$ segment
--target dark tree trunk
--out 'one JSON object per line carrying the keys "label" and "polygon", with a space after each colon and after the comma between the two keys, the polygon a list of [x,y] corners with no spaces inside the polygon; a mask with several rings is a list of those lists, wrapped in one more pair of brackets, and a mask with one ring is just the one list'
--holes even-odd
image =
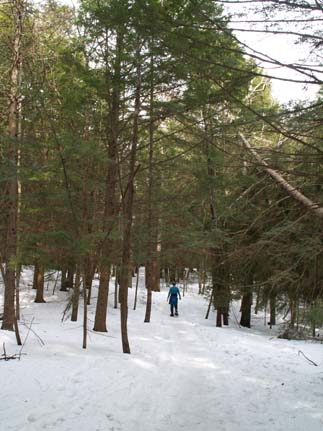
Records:
{"label": "dark tree trunk", "polygon": [[74,289],[73,290],[72,306],[72,310],[71,321],[77,321],[78,315],[79,300],[80,290],[80,282],[81,284],[80,275],[80,270],[78,266],[75,277]]}
{"label": "dark tree trunk", "polygon": [[3,318],[2,329],[7,330],[14,330],[15,320],[15,299],[16,277],[17,237],[18,195],[18,148],[20,91],[22,60],[22,43],[23,31],[24,3],[20,0],[14,0],[12,3],[14,30],[14,34],[12,44],[12,59],[10,75],[9,102],[8,131],[10,141],[10,145],[7,157],[12,169],[10,177],[7,184],[8,196],[7,221],[5,265],[5,280]]}
{"label": "dark tree trunk", "polygon": [[275,292],[271,292],[270,296],[269,300],[270,298],[270,327],[274,325],[276,325],[276,294]]}
{"label": "dark tree trunk", "polygon": [[[102,332],[107,332],[106,324],[109,286],[111,263],[109,260],[109,255],[114,247],[112,239],[107,246],[107,238],[112,231],[115,220],[117,200],[116,195],[116,190],[118,178],[118,149],[119,127],[120,95],[121,67],[123,47],[123,35],[119,31],[116,40],[116,54],[114,62],[114,73],[112,77],[112,87],[108,93],[108,102],[111,107],[107,125],[108,139],[108,153],[105,194],[103,229],[106,235],[102,250],[102,257],[100,267],[100,280],[96,310],[94,330]],[[106,79],[106,85],[108,89],[111,85],[111,75],[107,64],[106,66],[107,70]],[[106,49],[108,52],[108,43]]]}
{"label": "dark tree trunk", "polygon": [[84,306],[83,317],[83,346],[82,344],[83,349],[86,349],[87,347],[87,289],[84,283],[83,284],[83,302]]}
{"label": "dark tree trunk", "polygon": [[247,292],[249,293],[244,294],[242,298],[241,307],[241,314],[240,325],[244,327],[250,328],[251,326],[251,317],[252,297],[252,292]]}
{"label": "dark tree trunk", "polygon": [[116,266],[115,273],[115,281],[114,298],[114,309],[117,309],[118,307],[118,292],[119,270],[118,266]]}
{"label": "dark tree trunk", "polygon": [[226,326],[230,325],[229,324],[229,308],[227,305],[225,308],[224,306],[223,315],[223,324]]}
{"label": "dark tree trunk", "polygon": [[63,267],[61,273],[61,286],[60,291],[66,291],[68,290],[66,285],[67,281],[67,268],[65,267]]}
{"label": "dark tree trunk", "polygon": [[137,270],[136,272],[137,276],[136,279],[135,294],[134,301],[134,305],[133,309],[136,310],[137,300],[138,291],[139,279],[139,267],[137,267],[136,270]]}
{"label": "dark tree trunk", "polygon": [[212,289],[209,301],[207,312],[205,318],[206,319],[208,319],[211,308],[211,306],[213,301],[213,297],[214,293],[213,289]]}
{"label": "dark tree trunk", "polygon": [[152,290],[149,288],[147,288],[147,295],[146,310],[144,322],[149,324],[151,316],[152,300]]}
{"label": "dark tree trunk", "polygon": [[260,286],[258,286],[256,294],[256,300],[255,311],[254,309],[255,314],[258,314],[259,307],[260,305]]}
{"label": "dark tree trunk", "polygon": [[107,316],[108,297],[109,293],[110,268],[111,267],[104,266],[100,274],[100,281],[99,286],[97,303],[96,307],[95,322],[93,330],[100,332],[107,332],[106,320]]}
{"label": "dark tree trunk", "polygon": [[32,289],[36,290],[37,288],[37,280],[39,268],[39,265],[37,261],[34,266],[33,283]]}
{"label": "dark tree trunk", "polygon": [[120,300],[121,322],[121,330],[123,353],[130,354],[130,347],[128,337],[127,321],[128,315],[128,277],[131,266],[130,258],[131,254],[130,252],[133,217],[134,182],[134,178],[136,173],[136,166],[135,168],[138,139],[138,131],[140,111],[141,79],[141,69],[140,48],[138,48],[136,58],[137,63],[136,68],[136,84],[134,110],[133,123],[133,133],[130,158],[128,182],[124,204],[124,214],[126,222],[124,226],[122,260],[120,282]]}
{"label": "dark tree trunk", "polygon": [[15,310],[16,320],[19,321],[20,319],[20,288],[21,270],[21,265],[18,265],[17,269],[16,278],[16,282],[15,301]]}

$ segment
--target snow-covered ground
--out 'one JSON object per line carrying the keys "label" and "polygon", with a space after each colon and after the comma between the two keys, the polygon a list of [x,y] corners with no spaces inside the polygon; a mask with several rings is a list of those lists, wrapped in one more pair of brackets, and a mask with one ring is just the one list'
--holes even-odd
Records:
{"label": "snow-covered ground", "polygon": [[[323,431],[323,344],[277,339],[259,318],[252,329],[240,329],[234,319],[228,328],[216,328],[213,313],[207,321],[204,317],[207,306],[204,299],[195,294],[193,284],[179,305],[180,318],[170,318],[166,299],[167,288],[154,295],[151,324],[144,323],[145,296],[142,273],[137,310],[132,310],[134,289],[130,289],[129,332],[132,355],[121,354],[119,310],[114,310],[112,304],[113,292],[110,297],[107,335],[89,331],[88,350],[82,350],[82,322],[60,322],[65,305],[66,293],[60,292],[51,295],[51,285],[46,293],[47,304],[34,304],[27,285],[30,274],[24,273],[24,279],[22,316],[27,326],[20,324],[22,336],[26,336],[30,322],[34,318],[32,328],[24,348],[21,360],[0,361],[0,431],[35,431],[39,430],[68,431],[269,431]],[[18,352],[13,334],[0,330],[0,352],[4,341],[8,355]],[[93,299],[89,312],[89,322],[92,329],[95,304]],[[299,354],[299,350],[319,365],[314,366]],[[38,337],[45,341],[43,347]]]}

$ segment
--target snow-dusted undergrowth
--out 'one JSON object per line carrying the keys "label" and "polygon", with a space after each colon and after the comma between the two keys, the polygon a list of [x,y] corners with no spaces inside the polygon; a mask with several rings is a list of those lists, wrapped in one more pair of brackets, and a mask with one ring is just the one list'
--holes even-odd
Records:
{"label": "snow-dusted undergrowth", "polygon": [[[155,293],[151,324],[144,323],[144,304],[143,273],[141,278],[137,311],[131,310],[134,290],[130,288],[129,331],[132,355],[121,354],[119,310],[114,310],[110,300],[108,322],[109,332],[105,334],[89,332],[88,350],[81,349],[82,337],[81,314],[79,322],[60,322],[65,305],[65,292],[56,292],[53,296],[50,284],[45,304],[33,304],[32,299],[33,292],[27,287],[31,273],[26,270],[23,275],[22,314],[26,326],[21,325],[22,338],[26,336],[30,322],[34,319],[32,328],[35,333],[30,332],[20,360],[0,361],[0,429],[4,431],[35,431],[39,430],[68,431],[303,431],[323,431],[323,345],[307,342],[278,340],[260,318],[252,329],[240,329],[232,319],[229,328],[216,328],[212,313],[209,320],[204,319],[207,303],[194,292],[194,285],[190,285],[188,292],[180,303],[180,318],[169,318],[166,287],[159,293]],[[13,333],[0,331],[0,349],[5,341],[8,355],[18,352]],[[95,297],[89,311],[89,324],[92,329],[95,304]],[[319,365],[314,367],[303,356],[298,354],[300,350]],[[43,347],[38,337],[45,341]]]}

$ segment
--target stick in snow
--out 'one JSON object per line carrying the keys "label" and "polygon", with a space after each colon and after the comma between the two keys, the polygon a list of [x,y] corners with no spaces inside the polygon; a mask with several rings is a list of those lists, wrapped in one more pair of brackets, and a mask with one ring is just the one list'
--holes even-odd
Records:
{"label": "stick in snow", "polygon": [[318,364],[317,364],[306,356],[300,349],[298,352],[298,355],[302,354],[306,360],[307,360],[315,366],[318,366]]}

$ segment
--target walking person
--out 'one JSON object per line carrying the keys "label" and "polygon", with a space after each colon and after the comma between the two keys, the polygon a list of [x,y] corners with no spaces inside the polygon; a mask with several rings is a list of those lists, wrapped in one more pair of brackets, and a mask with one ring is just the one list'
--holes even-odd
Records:
{"label": "walking person", "polygon": [[170,305],[170,309],[171,313],[170,316],[174,316],[174,309],[175,311],[175,315],[178,316],[178,298],[181,299],[181,296],[179,288],[177,287],[175,282],[172,282],[172,285],[169,290],[167,299]]}

